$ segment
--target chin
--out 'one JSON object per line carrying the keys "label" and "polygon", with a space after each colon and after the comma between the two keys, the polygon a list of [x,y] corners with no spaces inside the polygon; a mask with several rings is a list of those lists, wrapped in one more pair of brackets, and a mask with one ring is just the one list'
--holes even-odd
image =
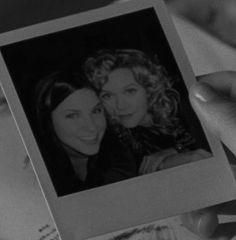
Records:
{"label": "chin", "polygon": [[134,128],[138,126],[138,124],[133,122],[122,122],[121,124],[126,128]]}
{"label": "chin", "polygon": [[92,147],[88,147],[83,153],[86,155],[90,156],[95,155],[99,152],[100,146],[96,146]]}

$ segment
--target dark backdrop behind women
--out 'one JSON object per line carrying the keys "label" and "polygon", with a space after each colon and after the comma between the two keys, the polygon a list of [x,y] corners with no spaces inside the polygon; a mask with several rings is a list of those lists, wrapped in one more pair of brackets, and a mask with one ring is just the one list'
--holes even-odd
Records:
{"label": "dark backdrop behind women", "polygon": [[22,27],[48,20],[80,12],[86,11],[90,9],[101,7],[111,3],[115,1],[111,0],[59,0],[0,0],[0,33]]}
{"label": "dark backdrop behind women", "polygon": [[33,130],[36,130],[34,115],[32,108],[33,89],[40,78],[55,70],[71,67],[71,68],[80,66],[84,61],[88,55],[101,48],[134,48],[142,50],[151,56],[157,54],[161,64],[165,66],[167,70],[174,79],[181,79],[176,81],[174,86],[180,93],[182,102],[180,106],[185,106],[184,113],[184,120],[186,123],[186,128],[201,142],[206,142],[202,131],[199,131],[200,127],[190,106],[188,100],[188,95],[172,53],[154,10],[148,9],[95,23],[32,39],[9,45],[1,48],[3,56],[8,66],[10,74]]}

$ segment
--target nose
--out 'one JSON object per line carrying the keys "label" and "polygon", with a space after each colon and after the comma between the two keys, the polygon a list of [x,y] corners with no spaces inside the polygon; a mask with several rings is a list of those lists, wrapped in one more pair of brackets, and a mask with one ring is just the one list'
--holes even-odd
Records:
{"label": "nose", "polygon": [[86,117],[84,120],[84,130],[87,131],[87,132],[92,134],[97,132],[97,128],[95,123],[93,119],[90,117]]}
{"label": "nose", "polygon": [[116,101],[116,106],[117,110],[124,110],[126,106],[126,102],[124,98],[121,96],[117,96]]}

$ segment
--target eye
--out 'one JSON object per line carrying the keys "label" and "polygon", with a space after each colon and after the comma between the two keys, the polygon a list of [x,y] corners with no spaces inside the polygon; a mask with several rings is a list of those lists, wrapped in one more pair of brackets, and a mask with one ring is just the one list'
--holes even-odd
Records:
{"label": "eye", "polygon": [[136,93],[138,90],[135,88],[129,88],[125,90],[125,94],[126,92],[128,95],[132,95]]}
{"label": "eye", "polygon": [[110,100],[112,96],[112,94],[108,93],[102,93],[100,96],[101,99],[105,101]]}
{"label": "eye", "polygon": [[65,115],[65,118],[68,119],[73,119],[81,117],[80,116],[80,114],[78,113],[69,113]]}
{"label": "eye", "polygon": [[100,107],[96,107],[93,111],[93,113],[98,114],[102,114],[103,112],[104,111],[102,106],[98,106]]}

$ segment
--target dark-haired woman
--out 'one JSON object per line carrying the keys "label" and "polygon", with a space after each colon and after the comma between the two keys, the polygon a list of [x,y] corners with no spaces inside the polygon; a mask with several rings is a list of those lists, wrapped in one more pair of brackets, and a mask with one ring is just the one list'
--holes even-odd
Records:
{"label": "dark-haired woman", "polygon": [[103,107],[92,85],[88,82],[83,73],[76,73],[68,71],[60,71],[52,74],[41,80],[37,86],[36,91],[36,111],[38,126],[39,140],[45,161],[58,195],[63,195],[119,181],[138,175],[134,159],[127,149],[121,146],[115,137],[111,134],[107,128]]}

